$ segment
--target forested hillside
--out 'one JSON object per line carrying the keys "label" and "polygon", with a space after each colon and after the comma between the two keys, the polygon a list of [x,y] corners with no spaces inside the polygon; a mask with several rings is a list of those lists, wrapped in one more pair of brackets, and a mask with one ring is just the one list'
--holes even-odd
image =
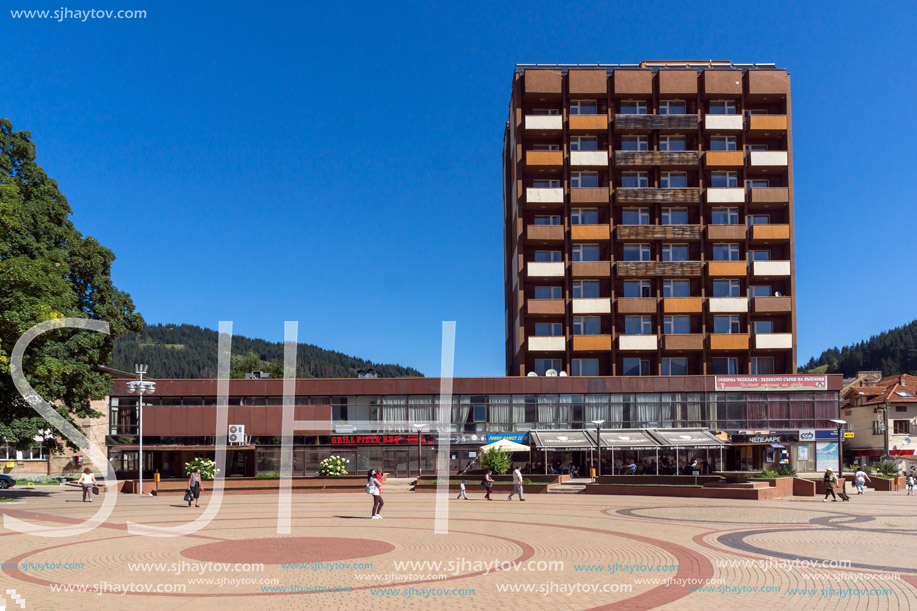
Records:
{"label": "forested hillside", "polygon": [[917,319],[909,324],[884,332],[865,341],[838,349],[837,347],[826,350],[817,358],[813,358],[802,368],[806,371],[818,371],[828,373],[842,373],[848,377],[854,376],[859,371],[880,370],[886,375],[905,373],[917,375]]}

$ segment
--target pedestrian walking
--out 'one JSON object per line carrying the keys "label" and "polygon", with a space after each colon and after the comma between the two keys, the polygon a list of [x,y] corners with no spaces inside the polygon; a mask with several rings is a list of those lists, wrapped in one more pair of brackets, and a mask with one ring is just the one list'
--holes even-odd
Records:
{"label": "pedestrian walking", "polygon": [[199,497],[202,491],[202,481],[199,467],[196,467],[190,475],[188,483],[188,490],[190,493],[190,497],[188,501],[188,505],[190,508],[192,502],[191,498],[193,498],[196,507],[199,507]]}
{"label": "pedestrian walking", "polygon": [[486,491],[485,499],[491,501],[493,500],[490,495],[491,495],[493,488],[494,479],[492,477],[492,471],[488,470],[485,474],[482,480],[481,484],[485,487]]}
{"label": "pedestrian walking", "polygon": [[513,496],[518,492],[519,500],[524,502],[523,491],[523,478],[520,470],[517,466],[513,472],[513,490],[509,495],[507,500],[511,501]]}
{"label": "pedestrian walking", "polygon": [[823,480],[826,491],[823,502],[827,502],[829,493],[833,498],[833,502],[837,502],[837,497],[834,489],[838,482],[837,476],[833,473],[832,469],[827,469],[824,475]]}
{"label": "pedestrian walking", "polygon": [[915,482],[915,476],[913,470],[907,477],[906,483],[907,489],[907,495],[913,495]]}
{"label": "pedestrian walking", "polygon": [[92,502],[93,498],[93,487],[96,486],[96,481],[94,475],[89,468],[85,468],[78,481],[82,488],[83,495],[82,500],[84,502]]}
{"label": "pedestrian walking", "polygon": [[862,469],[858,469],[855,474],[855,483],[857,490],[857,495],[864,495],[864,486],[867,482],[871,483],[871,480],[868,476]]}
{"label": "pedestrian walking", "polygon": [[384,502],[382,496],[382,490],[383,474],[372,468],[368,473],[368,488],[371,484],[371,493],[373,497],[373,506],[371,519],[382,519],[381,512]]}
{"label": "pedestrian walking", "polygon": [[461,484],[460,485],[460,491],[458,496],[457,499],[463,499],[468,500],[468,497],[466,495],[466,480],[462,480]]}

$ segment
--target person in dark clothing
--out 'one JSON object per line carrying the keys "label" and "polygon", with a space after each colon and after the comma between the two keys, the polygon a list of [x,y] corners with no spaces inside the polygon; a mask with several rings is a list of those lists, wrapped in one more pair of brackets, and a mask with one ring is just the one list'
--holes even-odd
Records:
{"label": "person in dark clothing", "polygon": [[838,479],[831,469],[827,469],[823,478],[826,491],[823,502],[827,502],[829,494],[833,497],[834,503],[838,500],[834,490],[838,483]]}
{"label": "person in dark clothing", "polygon": [[[198,466],[190,475],[188,483],[188,488],[195,503],[195,507],[199,507],[199,497],[202,490],[202,486],[200,469]],[[188,506],[191,507],[191,500],[188,501]]]}
{"label": "person in dark clothing", "polygon": [[482,483],[485,487],[486,492],[485,499],[488,500],[493,500],[490,496],[492,492],[494,480],[492,477],[492,471],[488,470],[485,474],[482,480]]}

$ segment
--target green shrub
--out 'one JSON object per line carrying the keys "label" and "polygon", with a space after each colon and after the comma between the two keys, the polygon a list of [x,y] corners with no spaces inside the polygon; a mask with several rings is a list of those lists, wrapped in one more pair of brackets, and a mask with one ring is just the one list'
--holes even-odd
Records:
{"label": "green shrub", "polygon": [[280,472],[259,472],[256,476],[256,478],[271,479],[276,479],[280,477]]}
{"label": "green shrub", "polygon": [[887,477],[894,477],[898,475],[899,470],[897,465],[894,461],[884,460],[877,463],[876,467],[879,473]]}
{"label": "green shrub", "polygon": [[215,474],[219,472],[219,470],[215,468],[215,460],[199,457],[189,462],[185,463],[185,473],[188,477],[193,472],[195,468],[200,468],[201,480],[214,480]]}
{"label": "green shrub", "polygon": [[770,470],[764,470],[758,474],[752,477],[757,478],[761,478],[772,479],[780,477],[778,472]]}
{"label": "green shrub", "polygon": [[491,470],[494,474],[501,475],[507,473],[512,465],[512,459],[510,454],[504,450],[494,447],[480,454],[478,461],[482,468],[486,470]]}
{"label": "green shrub", "polygon": [[45,475],[23,475],[9,474],[14,477],[15,477],[17,486],[24,486],[30,482],[36,485],[57,485],[61,483],[61,479],[57,477],[52,477]]}
{"label": "green shrub", "polygon": [[321,477],[338,477],[345,476],[348,474],[346,466],[350,461],[339,456],[332,456],[321,461],[318,472]]}
{"label": "green shrub", "polygon": [[777,470],[777,474],[781,477],[796,477],[798,472],[787,464],[781,464]]}

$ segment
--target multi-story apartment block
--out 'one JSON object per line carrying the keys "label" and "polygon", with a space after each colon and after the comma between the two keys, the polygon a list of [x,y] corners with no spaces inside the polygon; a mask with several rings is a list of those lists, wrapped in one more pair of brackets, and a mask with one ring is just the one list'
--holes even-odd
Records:
{"label": "multi-story apartment block", "polygon": [[770,64],[643,62],[639,65],[561,66],[516,66],[503,152],[505,257],[506,357],[508,375],[559,373],[594,376],[747,374],[796,373],[793,226],[792,150],[789,73]]}

